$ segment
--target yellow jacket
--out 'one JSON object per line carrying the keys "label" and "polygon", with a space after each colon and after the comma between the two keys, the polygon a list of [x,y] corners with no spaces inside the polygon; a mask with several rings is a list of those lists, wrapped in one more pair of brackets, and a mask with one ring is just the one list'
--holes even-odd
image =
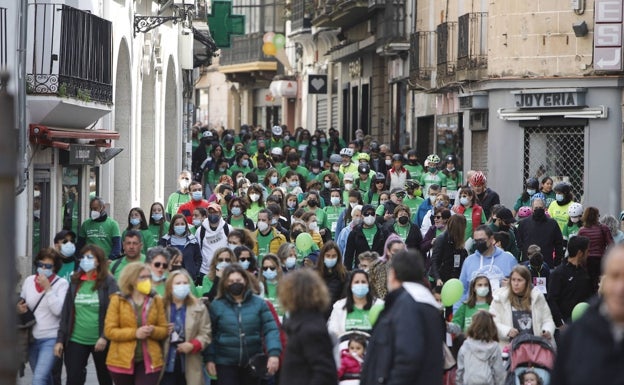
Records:
{"label": "yellow jacket", "polygon": [[[136,332],[138,328],[137,317],[133,305],[128,298],[119,293],[115,293],[111,297],[105,320],[104,333],[110,344],[106,360],[107,365],[132,373],[134,369],[134,360],[137,341]],[[143,306],[143,325],[154,325],[153,333],[146,339],[141,341],[143,345],[143,352],[145,368],[148,373],[158,372],[164,364],[162,342],[168,335],[168,331],[163,299],[153,292],[150,296],[146,296]]]}
{"label": "yellow jacket", "polygon": [[[287,241],[284,235],[278,231],[273,227],[271,230],[273,237],[269,243],[269,253],[275,254],[277,255],[279,248],[282,244],[287,242]],[[263,259],[258,256],[259,251],[258,248],[258,243],[257,239],[258,239],[259,230],[254,231],[255,240],[253,252],[258,260]]]}

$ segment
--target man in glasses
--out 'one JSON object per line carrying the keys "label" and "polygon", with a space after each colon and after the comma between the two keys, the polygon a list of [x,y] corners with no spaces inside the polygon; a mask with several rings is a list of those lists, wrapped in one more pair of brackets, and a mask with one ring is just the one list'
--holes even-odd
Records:
{"label": "man in glasses", "polygon": [[355,226],[349,235],[347,240],[344,261],[346,267],[350,270],[354,268],[357,261],[357,256],[366,251],[374,251],[382,256],[385,241],[387,237],[386,233],[380,225],[376,223],[376,216],[374,207],[371,205],[364,205],[361,212],[363,219],[362,224]]}
{"label": "man in glasses", "polygon": [[130,263],[140,261],[145,263],[146,256],[141,253],[143,245],[142,239],[142,235],[139,231],[133,230],[128,230],[125,234],[123,241],[123,245],[124,255],[113,263],[111,267],[111,272],[114,276],[116,281],[118,281],[122,270]]}

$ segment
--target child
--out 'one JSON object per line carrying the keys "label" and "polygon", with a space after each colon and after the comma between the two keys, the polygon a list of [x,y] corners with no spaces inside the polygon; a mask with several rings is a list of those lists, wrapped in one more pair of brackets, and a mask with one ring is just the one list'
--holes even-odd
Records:
{"label": "child", "polygon": [[488,277],[481,275],[477,275],[470,283],[468,300],[459,307],[453,316],[452,322],[461,328],[462,332],[467,330],[471,323],[473,315],[480,310],[484,310],[487,311],[492,301],[492,290]]}
{"label": "child", "polygon": [[359,334],[354,334],[349,338],[348,349],[343,349],[341,352],[341,362],[340,367],[338,370],[338,376],[339,380],[356,379],[360,377],[361,368],[364,358],[367,342],[364,336]]}
{"label": "child", "polygon": [[520,384],[523,385],[544,385],[543,380],[537,373],[530,369],[525,371],[520,375]]}
{"label": "child", "polygon": [[457,370],[456,385],[480,385],[484,384],[503,385],[505,378],[505,369],[503,364],[501,351],[498,344],[497,329],[491,314],[486,311],[481,310],[476,312],[472,318],[472,322],[467,331],[468,337],[460,349],[457,360]]}

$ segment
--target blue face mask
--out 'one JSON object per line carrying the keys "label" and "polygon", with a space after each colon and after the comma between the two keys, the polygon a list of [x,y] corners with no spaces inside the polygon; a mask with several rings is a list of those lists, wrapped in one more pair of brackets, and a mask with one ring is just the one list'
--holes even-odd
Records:
{"label": "blue face mask", "polygon": [[241,166],[244,167],[248,167],[249,163],[249,160],[245,159],[242,159],[241,162]]}
{"label": "blue face mask", "polygon": [[200,219],[193,219],[193,225],[196,227],[200,226],[202,222],[202,220]]}
{"label": "blue face mask", "polygon": [[248,260],[244,260],[239,262],[242,267],[246,270],[248,269],[250,265],[250,261]]}
{"label": "blue face mask", "polygon": [[363,298],[364,297],[368,294],[369,290],[369,288],[368,284],[354,284],[352,287],[352,291],[355,296],[359,298]]}
{"label": "blue face mask", "polygon": [[95,259],[93,258],[89,258],[83,257],[80,261],[79,267],[86,273],[90,272],[95,269]]}
{"label": "blue face mask", "polygon": [[198,201],[202,199],[203,197],[203,195],[201,191],[195,191],[191,193],[191,195],[193,200]]}
{"label": "blue face mask", "polygon": [[285,262],[285,266],[289,269],[292,269],[296,264],[296,257],[288,257]]}
{"label": "blue face mask", "polygon": [[273,176],[271,177],[270,178],[270,183],[274,185],[278,183],[278,178],[277,176]]}
{"label": "blue face mask", "polygon": [[564,199],[564,195],[562,194],[556,194],[556,201],[559,202],[563,201]]}
{"label": "blue face mask", "polygon": [[233,207],[231,210],[232,215],[237,216],[241,215],[242,211],[240,207]]}
{"label": "blue face mask", "polygon": [[186,298],[189,295],[190,291],[190,285],[188,284],[176,284],[178,285],[173,285],[172,289],[172,293],[174,297],[181,300]]}
{"label": "blue face mask", "polygon": [[337,258],[333,258],[335,259],[324,259],[324,263],[327,268],[332,268],[336,266],[337,262]]}
{"label": "blue face mask", "polygon": [[183,225],[177,225],[175,226],[174,227],[174,233],[179,236],[185,234],[187,227]]}
{"label": "blue face mask", "polygon": [[53,274],[53,270],[49,269],[39,268],[37,268],[37,272],[38,274],[43,275],[48,278],[52,276]]}
{"label": "blue face mask", "polygon": [[70,257],[74,255],[75,253],[76,248],[74,243],[70,242],[68,242],[66,243],[61,245],[61,254],[66,257]]}
{"label": "blue face mask", "polygon": [[130,219],[130,223],[132,226],[136,226],[140,224],[141,223],[141,219],[139,218],[132,218]]}
{"label": "blue face mask", "polygon": [[220,271],[224,270],[226,267],[230,265],[230,263],[228,262],[220,262],[216,265],[216,269]]}
{"label": "blue face mask", "polygon": [[163,215],[161,214],[152,214],[151,218],[155,221],[160,221],[163,217]]}
{"label": "blue face mask", "polygon": [[270,281],[274,280],[277,276],[277,270],[272,270],[268,269],[270,270],[265,270],[263,271],[263,275],[265,278],[266,279]]}
{"label": "blue face mask", "polygon": [[166,280],[167,277],[166,274],[164,274],[161,276],[160,277],[156,275],[153,272],[151,273],[152,277],[152,281],[156,283],[157,282],[163,281]]}

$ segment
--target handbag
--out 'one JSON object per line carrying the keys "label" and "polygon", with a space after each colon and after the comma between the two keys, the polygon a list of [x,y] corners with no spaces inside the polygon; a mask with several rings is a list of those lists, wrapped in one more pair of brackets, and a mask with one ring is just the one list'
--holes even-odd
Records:
{"label": "handbag", "polygon": [[250,358],[248,363],[248,367],[256,378],[261,379],[268,379],[272,376],[268,374],[267,366],[269,357],[263,353],[258,353]]}
{"label": "handbag", "polygon": [[[36,322],[36,318],[34,313],[40,304],[46,293],[44,292],[42,296],[41,296],[32,310],[27,307],[27,312],[18,315],[18,326],[17,324],[18,329],[25,329],[32,328]],[[59,278],[57,278],[51,283],[50,287],[53,286],[57,282]]]}

